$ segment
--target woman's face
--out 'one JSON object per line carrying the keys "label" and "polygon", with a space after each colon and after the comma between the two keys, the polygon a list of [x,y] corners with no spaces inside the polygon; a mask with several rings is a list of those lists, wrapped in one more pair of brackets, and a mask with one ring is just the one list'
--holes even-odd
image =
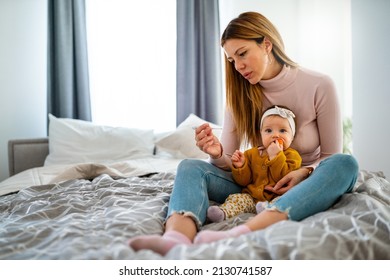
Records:
{"label": "woman's face", "polygon": [[234,64],[235,69],[246,79],[252,84],[257,84],[261,80],[265,80],[271,78],[270,73],[267,73],[268,66],[270,65],[270,58],[268,54],[270,51],[269,49],[267,53],[267,43],[270,49],[269,41],[266,39],[260,44],[253,40],[235,39],[228,39],[223,46],[227,60]]}
{"label": "woman's face", "polygon": [[263,121],[261,129],[261,134],[263,146],[267,148],[273,142],[278,141],[278,139],[282,140],[284,150],[288,148],[291,144],[294,138],[292,130],[289,123],[287,119],[276,115],[268,115]]}

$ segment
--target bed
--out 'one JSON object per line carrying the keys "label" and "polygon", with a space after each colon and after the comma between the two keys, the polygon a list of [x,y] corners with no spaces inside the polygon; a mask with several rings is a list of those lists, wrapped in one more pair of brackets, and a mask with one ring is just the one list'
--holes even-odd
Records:
{"label": "bed", "polygon": [[[0,183],[0,259],[7,260],[108,260],[147,260],[242,259],[286,260],[290,259],[307,260],[375,259],[390,260],[390,184],[380,171],[361,170],[353,192],[346,194],[331,208],[299,222],[289,221],[280,222],[268,228],[232,239],[227,239],[212,243],[188,246],[177,246],[164,257],[146,249],[136,252],[127,246],[127,239],[140,234],[161,234],[177,166],[185,158],[207,159],[193,144],[193,128],[204,121],[198,117],[192,114],[173,131],[162,133],[146,130],[101,126],[82,121],[50,117],[48,138],[9,140],[9,159],[10,177]],[[205,223],[204,229],[224,230],[249,220],[254,214],[244,214],[219,223]]]}

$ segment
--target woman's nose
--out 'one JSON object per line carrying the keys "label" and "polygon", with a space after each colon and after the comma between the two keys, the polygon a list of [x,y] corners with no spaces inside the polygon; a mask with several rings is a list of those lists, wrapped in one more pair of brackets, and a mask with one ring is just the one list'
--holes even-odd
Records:
{"label": "woman's nose", "polygon": [[236,61],[235,64],[235,69],[238,71],[244,69],[245,66],[244,63],[238,62],[240,61]]}

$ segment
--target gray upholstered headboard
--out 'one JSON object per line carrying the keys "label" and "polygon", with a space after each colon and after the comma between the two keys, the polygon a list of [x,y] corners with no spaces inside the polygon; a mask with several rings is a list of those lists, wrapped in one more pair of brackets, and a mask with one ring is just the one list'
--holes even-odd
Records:
{"label": "gray upholstered headboard", "polygon": [[48,138],[37,138],[33,139],[21,139],[9,140],[8,145],[8,154],[9,172],[10,176],[30,168],[43,166],[46,158],[49,152]]}

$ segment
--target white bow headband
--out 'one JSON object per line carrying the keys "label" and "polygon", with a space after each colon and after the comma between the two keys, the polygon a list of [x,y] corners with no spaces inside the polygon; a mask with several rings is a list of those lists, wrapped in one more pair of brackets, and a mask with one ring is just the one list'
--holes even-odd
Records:
{"label": "white bow headband", "polygon": [[269,109],[265,112],[264,113],[261,119],[261,122],[260,127],[262,127],[263,121],[265,118],[266,117],[270,115],[278,115],[282,117],[287,119],[292,130],[292,133],[294,137],[295,135],[295,124],[294,120],[295,116],[293,112],[287,109],[278,107],[279,106],[275,106],[274,108]]}

